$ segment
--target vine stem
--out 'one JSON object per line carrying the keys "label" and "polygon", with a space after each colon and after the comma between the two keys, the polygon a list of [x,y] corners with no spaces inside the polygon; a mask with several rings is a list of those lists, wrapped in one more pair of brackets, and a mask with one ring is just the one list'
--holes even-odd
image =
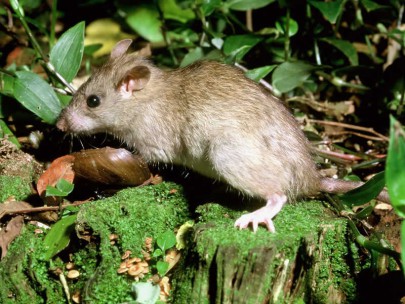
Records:
{"label": "vine stem", "polygon": [[52,5],[51,10],[52,8],[51,17],[51,25],[50,40],[49,38],[50,43],[50,47],[53,47],[55,44],[55,31],[57,16],[57,5],[58,1],[56,0],[52,0]]}
{"label": "vine stem", "polygon": [[367,238],[360,234],[360,233],[356,226],[350,218],[349,219],[348,223],[350,228],[354,235],[356,242],[361,246],[369,250],[374,250],[378,252],[389,256],[393,258],[396,262],[399,267],[402,268],[402,265],[400,259],[400,254],[396,251],[389,248],[387,248],[378,243],[368,240]]}
{"label": "vine stem", "polygon": [[286,63],[289,59],[289,55],[290,41],[289,34],[290,16],[290,11],[288,7],[287,10],[286,15],[285,32],[284,50],[285,61]]}
{"label": "vine stem", "polygon": [[22,25],[27,34],[30,41],[34,49],[37,54],[42,60],[47,70],[58,79],[58,81],[68,88],[71,93],[73,93],[76,91],[72,85],[65,80],[63,76],[58,73],[53,65],[47,58],[43,52],[38,42],[35,38],[24,17],[24,12],[18,1],[19,0],[10,0],[10,3],[14,11],[21,22]]}

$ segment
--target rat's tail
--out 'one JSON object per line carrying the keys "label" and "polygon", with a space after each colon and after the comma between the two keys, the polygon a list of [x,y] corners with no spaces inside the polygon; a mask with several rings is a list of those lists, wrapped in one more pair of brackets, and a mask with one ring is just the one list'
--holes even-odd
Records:
{"label": "rat's tail", "polygon": [[[364,182],[348,181],[346,181],[338,179],[331,178],[327,178],[323,177],[325,178],[321,178],[320,182],[319,189],[322,192],[333,193],[345,193],[361,186],[365,183]],[[377,199],[383,202],[391,204],[390,203],[390,201],[388,193],[384,188],[379,195],[378,194]]]}

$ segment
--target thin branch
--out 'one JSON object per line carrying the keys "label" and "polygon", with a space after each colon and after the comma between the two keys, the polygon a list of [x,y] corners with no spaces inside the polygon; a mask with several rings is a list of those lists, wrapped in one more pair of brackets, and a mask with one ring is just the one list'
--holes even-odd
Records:
{"label": "thin branch", "polygon": [[388,137],[377,132],[374,129],[370,128],[353,125],[344,123],[329,121],[325,121],[313,119],[308,119],[309,122],[315,123],[340,127],[355,130],[366,132],[373,134],[381,140],[384,141],[389,141]]}
{"label": "thin branch", "polygon": [[53,206],[39,207],[35,207],[28,209],[24,209],[8,211],[5,212],[4,215],[21,214],[35,213],[39,212],[52,211],[58,211],[68,208],[66,207],[78,206],[89,202],[92,200],[88,200],[75,202],[71,204],[64,204],[60,206]]}
{"label": "thin branch", "polygon": [[372,136],[357,132],[349,131],[344,131],[340,132],[336,132],[332,134],[336,136],[340,135],[344,135],[349,134],[353,135],[367,139],[377,141],[385,141],[385,140],[381,138],[376,136]]}

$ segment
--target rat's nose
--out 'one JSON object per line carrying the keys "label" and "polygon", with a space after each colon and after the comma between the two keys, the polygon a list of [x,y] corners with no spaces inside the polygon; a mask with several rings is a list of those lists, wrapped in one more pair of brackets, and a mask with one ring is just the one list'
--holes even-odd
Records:
{"label": "rat's nose", "polygon": [[58,119],[57,124],[56,122],[56,127],[60,130],[64,132],[66,132],[68,128],[67,127],[66,119],[64,117],[60,116]]}

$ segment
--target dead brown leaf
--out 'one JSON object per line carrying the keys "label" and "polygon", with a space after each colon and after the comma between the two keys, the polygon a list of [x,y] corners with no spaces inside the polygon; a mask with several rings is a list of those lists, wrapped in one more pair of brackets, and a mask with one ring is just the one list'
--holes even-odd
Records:
{"label": "dead brown leaf", "polygon": [[0,205],[0,219],[4,216],[14,211],[22,210],[27,209],[33,208],[29,203],[22,201],[16,201],[12,199],[10,199],[1,204]]}
{"label": "dead brown leaf", "polygon": [[47,185],[55,186],[60,179],[64,179],[72,183],[74,179],[74,172],[72,168],[74,163],[75,157],[71,155],[65,155],[54,160],[50,166],[40,177],[37,183],[37,189],[38,193],[47,205],[55,205],[59,204],[62,198],[58,197],[50,196],[46,197],[45,195]]}
{"label": "dead brown leaf", "polygon": [[6,227],[0,231],[0,241],[1,255],[1,259],[5,257],[6,256],[9,244],[19,235],[23,226],[24,222],[24,218],[22,215],[18,215],[10,220]]}

